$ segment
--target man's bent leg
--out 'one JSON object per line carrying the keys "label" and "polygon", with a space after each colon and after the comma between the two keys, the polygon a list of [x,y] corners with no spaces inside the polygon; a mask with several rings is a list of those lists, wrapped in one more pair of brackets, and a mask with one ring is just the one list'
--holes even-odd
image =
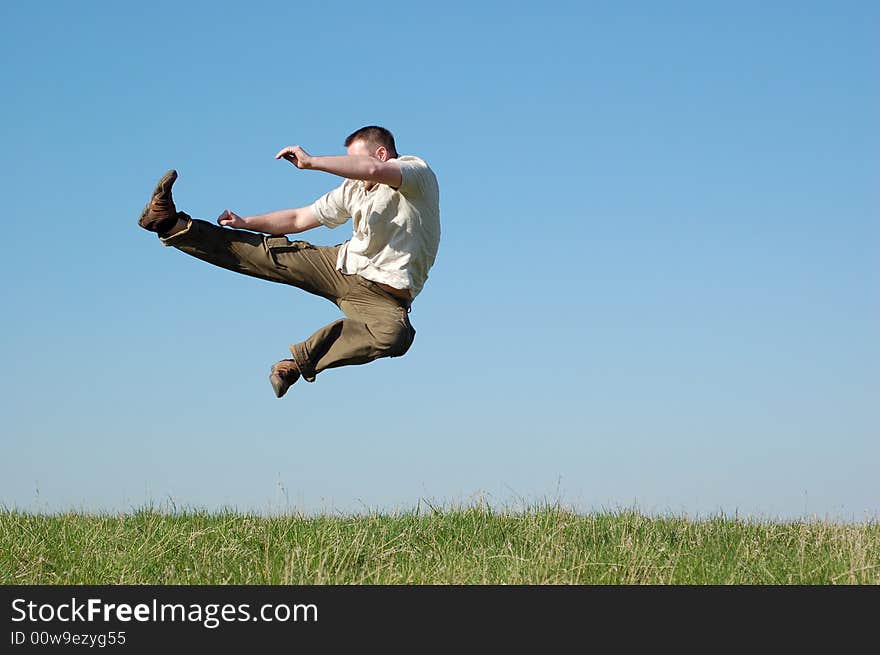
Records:
{"label": "man's bent leg", "polygon": [[380,291],[357,276],[347,276],[355,279],[350,291],[338,304],[348,316],[320,329],[304,342],[291,345],[289,349],[302,376],[311,383],[319,372],[329,368],[367,363],[382,357],[396,357],[405,354],[413,342],[415,331],[410,323],[406,309],[387,293]]}

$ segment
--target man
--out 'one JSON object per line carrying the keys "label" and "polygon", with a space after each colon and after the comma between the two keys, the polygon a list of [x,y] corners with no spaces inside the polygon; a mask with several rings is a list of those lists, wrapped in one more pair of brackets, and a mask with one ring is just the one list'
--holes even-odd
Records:
{"label": "man", "polygon": [[[292,359],[284,359],[271,366],[269,379],[277,398],[282,397],[301,376],[311,383],[317,374],[328,368],[366,363],[381,357],[396,357],[406,353],[416,335],[408,316],[411,303],[423,287],[436,256],[440,238],[439,193],[436,176],[422,159],[412,156],[398,156],[392,133],[380,126],[366,126],[345,139],[346,155],[316,157],[297,146],[284,147],[274,158],[286,160],[299,169],[325,171],[345,178],[342,184],[308,206],[243,217],[227,209],[218,218],[219,227],[177,211],[170,192],[178,174],[171,169],[160,180],[138,221],[141,227],[157,233],[164,244],[218,266],[244,274],[297,287],[334,302],[347,317],[323,327],[306,340],[289,346]],[[353,238],[338,246],[322,247],[284,237],[324,225],[334,229],[351,218],[353,223]]]}

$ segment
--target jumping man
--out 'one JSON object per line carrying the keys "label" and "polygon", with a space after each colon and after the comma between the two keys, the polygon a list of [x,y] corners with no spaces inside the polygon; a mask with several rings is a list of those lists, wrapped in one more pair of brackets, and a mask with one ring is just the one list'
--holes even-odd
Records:
{"label": "jumping man", "polygon": [[[368,125],[345,138],[346,156],[311,156],[299,146],[288,146],[275,155],[301,169],[321,170],[345,178],[342,184],[308,206],[243,217],[227,209],[218,218],[219,227],[176,210],[171,191],[178,172],[170,169],[159,181],[138,222],[141,227],[157,233],[164,244],[218,266],[258,278],[291,285],[334,302],[347,317],[321,328],[306,340],[289,346],[292,359],[284,359],[272,365],[269,378],[276,396],[280,398],[301,376],[311,383],[325,369],[404,355],[416,335],[408,317],[410,306],[423,287],[436,256],[440,239],[439,190],[435,174],[422,159],[414,156],[398,156],[393,136],[386,128]],[[315,246],[305,241],[290,241],[286,236],[322,226],[334,229],[352,218],[353,238],[336,247]]]}

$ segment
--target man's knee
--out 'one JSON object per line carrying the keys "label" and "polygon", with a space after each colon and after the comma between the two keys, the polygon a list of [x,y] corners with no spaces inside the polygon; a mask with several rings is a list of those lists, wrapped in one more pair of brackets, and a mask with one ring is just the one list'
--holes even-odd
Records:
{"label": "man's knee", "polygon": [[378,352],[380,357],[398,357],[404,355],[409,349],[413,341],[415,334],[415,330],[406,322],[399,321],[389,324],[385,324],[376,327],[372,330],[374,339],[374,346]]}

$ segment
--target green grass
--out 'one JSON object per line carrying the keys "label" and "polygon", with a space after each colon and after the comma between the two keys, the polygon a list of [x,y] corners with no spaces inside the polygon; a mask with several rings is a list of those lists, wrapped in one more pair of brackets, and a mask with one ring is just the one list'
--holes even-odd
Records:
{"label": "green grass", "polygon": [[499,512],[485,507],[359,516],[260,516],[230,512],[183,511],[170,513],[149,509],[121,515],[66,513],[47,515],[0,509],[0,583],[9,584],[655,584],[880,584],[880,522],[849,524],[818,521],[783,522],[739,520],[720,517],[698,520],[670,517],[649,518],[633,511],[580,515],[553,505],[522,512]]}

